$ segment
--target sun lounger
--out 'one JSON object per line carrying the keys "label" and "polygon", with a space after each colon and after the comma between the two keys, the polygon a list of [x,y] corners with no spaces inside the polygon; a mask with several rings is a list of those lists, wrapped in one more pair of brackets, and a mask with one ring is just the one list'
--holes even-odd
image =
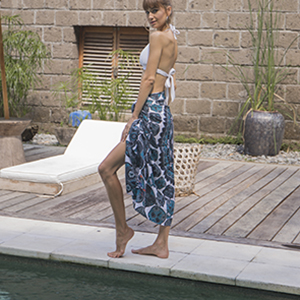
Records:
{"label": "sun lounger", "polygon": [[79,127],[71,141],[63,154],[11,167],[5,168],[0,170],[0,188],[10,190],[31,192],[40,194],[59,195],[80,189],[87,186],[100,182],[100,177],[98,173],[98,166],[113,148],[120,140],[123,129],[126,123],[91,120],[84,120]]}

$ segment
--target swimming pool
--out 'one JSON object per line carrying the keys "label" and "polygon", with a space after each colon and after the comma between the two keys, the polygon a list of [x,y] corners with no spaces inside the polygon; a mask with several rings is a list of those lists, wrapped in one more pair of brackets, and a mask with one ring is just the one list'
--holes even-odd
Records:
{"label": "swimming pool", "polygon": [[207,300],[292,300],[300,299],[298,296],[288,295],[242,288],[198,282],[186,280],[114,270],[71,264],[13,257],[0,255],[0,300],[72,300],[76,299],[85,300],[126,300],[188,300],[192,299]]}

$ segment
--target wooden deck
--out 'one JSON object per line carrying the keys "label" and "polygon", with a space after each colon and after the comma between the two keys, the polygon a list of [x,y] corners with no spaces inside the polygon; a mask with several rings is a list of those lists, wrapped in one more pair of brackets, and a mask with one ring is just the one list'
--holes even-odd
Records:
{"label": "wooden deck", "polygon": [[[272,165],[212,160],[201,160],[196,178],[195,193],[186,197],[176,197],[175,213],[171,233],[175,235],[198,237],[219,240],[226,240],[244,243],[259,244],[280,247],[284,244],[295,249],[300,248],[300,168],[292,166]],[[0,215],[55,221],[106,226],[114,226],[113,214],[103,184],[99,184],[56,198],[34,194],[8,191],[0,189]],[[124,195],[128,224],[139,231],[158,232],[155,224],[146,220],[133,210],[130,196]],[[63,153],[64,147],[50,147],[25,145],[25,151],[26,157],[29,161]],[[125,181],[123,177],[121,181],[124,187]]]}

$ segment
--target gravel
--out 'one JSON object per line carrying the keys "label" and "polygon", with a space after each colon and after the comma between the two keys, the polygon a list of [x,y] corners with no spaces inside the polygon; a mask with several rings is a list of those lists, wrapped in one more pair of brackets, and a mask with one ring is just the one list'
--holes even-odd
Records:
{"label": "gravel", "polygon": [[288,152],[280,151],[278,155],[274,156],[252,156],[243,154],[244,149],[243,145],[239,145],[219,144],[212,145],[208,144],[209,145],[203,145],[200,156],[203,158],[211,158],[228,160],[241,161],[253,162],[260,163],[277,164],[288,165],[300,165],[300,152],[294,152],[292,151]]}
{"label": "gravel", "polygon": [[[300,152],[294,152],[292,151],[288,152],[280,151],[278,155],[274,156],[252,156],[243,154],[243,145],[216,144],[214,145],[206,144],[201,146],[201,151],[200,155],[202,158],[217,159],[237,161],[242,161],[260,163],[274,164],[289,165],[300,165]],[[56,135],[44,134],[36,134],[31,142],[31,143],[41,145],[58,145],[59,143],[55,136]]]}

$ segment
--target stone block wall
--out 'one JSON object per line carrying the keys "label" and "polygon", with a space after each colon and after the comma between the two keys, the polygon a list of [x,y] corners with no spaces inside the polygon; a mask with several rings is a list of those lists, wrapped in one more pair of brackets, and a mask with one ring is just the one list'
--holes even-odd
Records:
{"label": "stone block wall", "polygon": [[[174,117],[175,132],[200,138],[201,134],[212,135],[224,135],[228,131],[246,98],[245,92],[239,81],[219,65],[227,63],[227,53],[233,55],[240,63],[249,64],[250,60],[249,44],[250,38],[246,28],[249,23],[248,0],[173,0],[174,12],[173,23],[181,32],[178,38],[178,58],[176,66],[176,77],[177,83],[176,100],[171,106]],[[76,26],[130,26],[143,27],[146,22],[141,0],[0,0],[1,14],[19,14],[27,27],[37,32],[48,47],[51,53],[51,59],[50,64],[41,70],[42,83],[36,92],[31,96],[32,114],[33,121],[39,124],[42,130],[51,132],[62,122],[66,122],[68,114],[61,103],[55,99],[51,91],[54,84],[69,77],[72,69],[78,66],[78,41],[75,30]],[[287,46],[298,34],[300,27],[300,0],[277,0],[275,7],[281,11],[280,24],[281,28],[278,46],[282,52]],[[300,87],[298,83],[300,79],[300,39],[292,45],[284,62],[293,66],[293,75],[281,85],[280,93],[287,101],[294,104],[300,115]],[[292,122],[287,119],[285,139],[300,140],[300,130],[294,127]],[[255,9],[256,0],[251,0],[252,5]]]}

